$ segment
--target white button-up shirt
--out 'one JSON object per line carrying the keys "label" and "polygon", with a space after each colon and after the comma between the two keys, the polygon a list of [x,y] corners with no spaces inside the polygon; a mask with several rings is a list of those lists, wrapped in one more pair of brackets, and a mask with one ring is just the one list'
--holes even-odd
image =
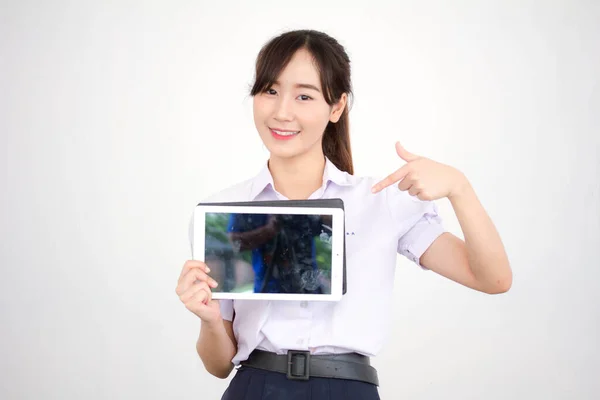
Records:
{"label": "white button-up shirt", "polygon": [[[376,182],[375,178],[357,177],[339,170],[327,158],[322,185],[308,199],[341,198],[345,207],[346,242],[347,293],[337,302],[278,301],[258,300],[220,300],[222,317],[233,322],[233,329],[238,345],[238,350],[232,361],[236,366],[256,348],[282,354],[290,350],[308,350],[315,354],[356,352],[369,356],[377,355],[382,346],[389,330],[393,286],[397,254],[400,253],[419,265],[419,258],[436,238],[444,231],[435,203],[422,201],[393,185],[376,194],[371,193],[371,188]],[[283,200],[287,199],[275,190],[271,174],[266,164],[257,176],[222,191],[204,201],[217,202]],[[194,232],[191,225],[190,236]]]}

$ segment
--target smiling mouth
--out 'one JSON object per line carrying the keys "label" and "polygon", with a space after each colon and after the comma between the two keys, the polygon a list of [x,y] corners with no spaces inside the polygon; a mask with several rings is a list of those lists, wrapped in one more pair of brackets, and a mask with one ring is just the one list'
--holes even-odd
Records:
{"label": "smiling mouth", "polygon": [[270,128],[269,128],[273,136],[277,139],[285,140],[286,139],[290,139],[298,135],[300,131],[287,131],[277,130]]}

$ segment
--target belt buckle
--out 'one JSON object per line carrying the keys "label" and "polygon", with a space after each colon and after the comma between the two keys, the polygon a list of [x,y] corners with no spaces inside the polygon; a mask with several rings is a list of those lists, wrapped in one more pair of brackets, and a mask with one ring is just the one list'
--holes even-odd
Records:
{"label": "belt buckle", "polygon": [[[289,350],[287,353],[287,370],[286,375],[288,379],[293,380],[309,380],[310,374],[310,359],[311,355],[309,351]],[[297,371],[298,367],[302,367],[302,364],[298,364],[303,362],[303,368],[302,373],[298,374]]]}

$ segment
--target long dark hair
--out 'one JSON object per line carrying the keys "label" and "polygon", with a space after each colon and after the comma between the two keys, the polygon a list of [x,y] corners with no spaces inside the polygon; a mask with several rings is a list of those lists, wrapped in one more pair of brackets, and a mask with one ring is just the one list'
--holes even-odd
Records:
{"label": "long dark hair", "polygon": [[[325,100],[330,105],[334,105],[339,101],[343,93],[347,94],[350,101],[352,94],[352,88],[350,76],[350,60],[343,47],[336,40],[325,33],[313,30],[297,30],[284,33],[270,40],[259,52],[256,62],[256,78],[250,93],[253,97],[271,87],[296,52],[301,49],[306,49],[313,57],[318,70]],[[340,118],[337,123],[329,122],[325,130],[322,143],[324,155],[339,169],[353,174],[354,170],[351,150],[349,130],[348,101]]]}

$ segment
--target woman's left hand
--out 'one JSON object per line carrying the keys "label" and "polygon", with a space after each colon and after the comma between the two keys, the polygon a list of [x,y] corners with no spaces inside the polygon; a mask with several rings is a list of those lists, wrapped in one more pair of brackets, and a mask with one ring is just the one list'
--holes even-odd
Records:
{"label": "woman's left hand", "polygon": [[389,186],[399,181],[398,188],[403,191],[407,191],[410,195],[418,197],[420,200],[429,201],[435,200],[446,197],[449,198],[457,194],[464,188],[468,186],[468,182],[465,176],[458,170],[450,166],[439,163],[430,159],[413,154],[404,149],[399,142],[396,142],[396,149],[398,156],[407,163],[406,164],[373,186],[372,191],[376,193]]}

